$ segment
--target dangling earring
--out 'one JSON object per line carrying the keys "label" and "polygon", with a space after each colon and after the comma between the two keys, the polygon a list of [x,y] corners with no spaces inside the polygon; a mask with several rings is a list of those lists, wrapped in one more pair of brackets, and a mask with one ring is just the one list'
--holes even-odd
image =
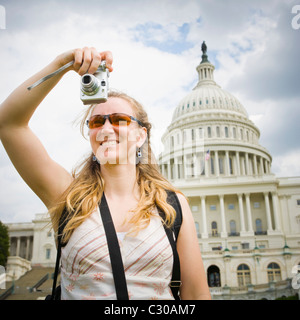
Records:
{"label": "dangling earring", "polygon": [[94,160],[92,161],[98,162],[99,165],[100,163],[96,156],[94,154],[92,159]]}
{"label": "dangling earring", "polygon": [[142,157],[142,153],[140,148],[139,147],[136,151],[136,165],[140,163]]}
{"label": "dangling earring", "polygon": [[137,157],[140,158],[142,157],[142,153],[140,148],[138,148],[137,153]]}

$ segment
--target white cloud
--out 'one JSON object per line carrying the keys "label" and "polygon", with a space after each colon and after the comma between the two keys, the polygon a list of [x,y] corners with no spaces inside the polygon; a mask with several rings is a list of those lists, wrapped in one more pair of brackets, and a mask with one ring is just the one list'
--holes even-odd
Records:
{"label": "white cloud", "polygon": [[282,155],[277,156],[273,161],[272,167],[272,171],[277,173],[276,174],[280,177],[286,177],[290,176],[290,172],[292,171],[294,175],[295,176],[300,177],[300,168],[299,164],[300,154],[300,149],[296,149]]}

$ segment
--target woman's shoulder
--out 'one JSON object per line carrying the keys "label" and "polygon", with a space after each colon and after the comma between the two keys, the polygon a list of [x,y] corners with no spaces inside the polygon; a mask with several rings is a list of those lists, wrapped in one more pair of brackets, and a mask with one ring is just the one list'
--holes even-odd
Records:
{"label": "woman's shoulder", "polygon": [[182,208],[182,209],[187,206],[189,207],[188,201],[186,197],[183,193],[179,192],[175,192]]}

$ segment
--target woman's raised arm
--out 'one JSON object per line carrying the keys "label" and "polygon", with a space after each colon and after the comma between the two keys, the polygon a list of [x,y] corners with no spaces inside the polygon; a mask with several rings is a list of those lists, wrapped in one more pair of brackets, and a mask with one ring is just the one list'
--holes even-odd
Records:
{"label": "woman's raised arm", "polygon": [[[71,175],[61,166],[51,159],[41,142],[31,130],[28,125],[30,119],[38,106],[59,81],[65,73],[71,70],[78,72],[81,75],[87,72],[94,73],[102,60],[107,60],[107,66],[111,72],[112,57],[110,51],[99,53],[93,48],[83,48],[69,51],[60,55],[39,72],[26,81],[13,91],[8,97],[0,106],[0,138],[5,149],[15,167],[23,179],[29,186],[39,197],[47,207],[51,206],[72,181]],[[75,61],[73,65],[31,90],[26,89],[31,85],[45,76],[55,71],[64,65],[71,61]]]}

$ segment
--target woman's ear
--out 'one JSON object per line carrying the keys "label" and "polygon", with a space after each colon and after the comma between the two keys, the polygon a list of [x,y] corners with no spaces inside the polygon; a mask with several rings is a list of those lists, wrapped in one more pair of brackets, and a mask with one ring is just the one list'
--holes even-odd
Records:
{"label": "woman's ear", "polygon": [[141,148],[143,144],[144,144],[147,139],[147,129],[144,127],[140,128],[138,128],[138,133],[136,137],[137,145],[138,148]]}

